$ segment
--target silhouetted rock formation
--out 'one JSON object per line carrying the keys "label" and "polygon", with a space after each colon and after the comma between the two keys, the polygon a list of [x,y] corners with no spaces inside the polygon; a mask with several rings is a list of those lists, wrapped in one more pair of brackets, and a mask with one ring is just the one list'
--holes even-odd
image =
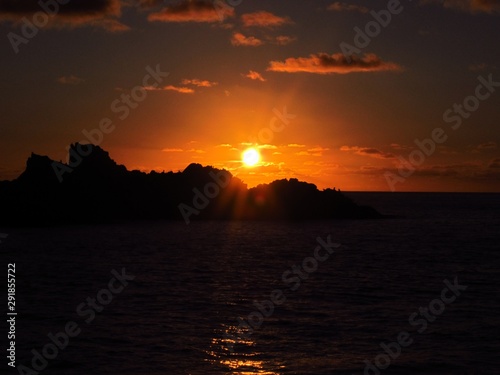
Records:
{"label": "silhouetted rock formation", "polygon": [[329,189],[320,192],[315,185],[293,179],[276,181],[249,189],[243,182],[226,171],[191,163],[183,172],[167,173],[128,171],[124,166],[116,164],[102,148],[77,144],[70,146],[70,160],[68,165],[56,162],[47,157],[33,154],[28,158],[26,169],[15,181],[0,181],[0,223],[5,225],[37,225],[75,223],[98,223],[126,219],[168,219],[189,221],[204,219],[293,219],[379,218],[383,216],[371,207],[359,206],[338,191]]}

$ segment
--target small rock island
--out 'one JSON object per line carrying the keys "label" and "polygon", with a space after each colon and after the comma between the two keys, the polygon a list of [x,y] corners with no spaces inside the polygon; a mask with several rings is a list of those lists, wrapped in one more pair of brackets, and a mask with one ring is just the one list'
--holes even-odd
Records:
{"label": "small rock island", "polygon": [[[34,225],[39,226],[65,224],[106,223],[121,220],[183,220],[187,223],[197,220],[310,220],[341,219],[375,219],[385,217],[371,207],[358,205],[339,191],[334,189],[318,190],[315,185],[292,178],[279,180],[248,189],[243,182],[228,171],[192,163],[183,172],[154,172],[128,171],[125,166],[117,164],[102,147],[77,143],[70,146],[70,156],[68,164],[55,161],[46,156],[33,154],[28,158],[25,171],[14,181],[0,181],[0,225]],[[80,156],[85,148],[86,157]]]}

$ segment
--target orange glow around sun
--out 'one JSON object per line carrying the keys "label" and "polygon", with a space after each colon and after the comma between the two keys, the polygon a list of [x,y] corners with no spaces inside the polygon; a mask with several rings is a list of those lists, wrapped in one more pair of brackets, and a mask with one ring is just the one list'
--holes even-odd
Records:
{"label": "orange glow around sun", "polygon": [[260,153],[254,148],[249,148],[242,153],[242,160],[245,166],[250,167],[252,167],[256,165],[260,160]]}

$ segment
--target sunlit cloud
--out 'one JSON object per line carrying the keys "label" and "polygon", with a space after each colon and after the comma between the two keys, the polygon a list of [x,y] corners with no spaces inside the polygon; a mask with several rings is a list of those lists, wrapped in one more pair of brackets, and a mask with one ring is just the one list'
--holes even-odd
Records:
{"label": "sunlit cloud", "polygon": [[294,148],[302,148],[306,147],[305,145],[301,144],[291,143],[293,144],[288,144],[287,147]]}
{"label": "sunlit cloud", "polygon": [[312,54],[308,57],[288,58],[283,62],[279,61],[271,61],[267,70],[276,72],[297,73],[302,72],[318,74],[344,74],[357,72],[399,71],[403,69],[398,65],[391,62],[385,62],[374,54],[366,54],[362,57],[352,55],[350,61],[341,53],[330,55],[323,53]]}
{"label": "sunlit cloud", "polygon": [[162,152],[182,152],[185,150],[178,148],[166,148],[162,149]]}
{"label": "sunlit cloud", "polygon": [[381,159],[390,159],[395,157],[395,155],[391,153],[387,153],[379,150],[375,148],[362,147],[354,146],[342,146],[341,148],[340,146],[340,151],[351,152],[353,152],[358,155]]}
{"label": "sunlit cloud", "polygon": [[366,7],[358,5],[345,3],[341,2],[337,2],[330,4],[327,8],[327,10],[340,12],[345,11],[357,12],[362,13],[368,13],[369,9]]}
{"label": "sunlit cloud", "polygon": [[195,92],[193,89],[186,87],[179,87],[172,85],[166,85],[168,86],[159,87],[149,86],[143,88],[147,91],[174,91],[185,94],[191,94]]}
{"label": "sunlit cloud", "polygon": [[[101,28],[111,32],[125,31],[130,29],[128,26],[121,23],[116,19],[121,16],[122,0],[89,0],[87,1],[71,1],[66,4],[59,6],[58,12],[50,17],[45,27],[50,28],[68,27],[73,28],[85,26],[89,26]],[[32,18],[36,13],[41,11],[41,8],[37,1],[14,1],[2,0],[0,3],[0,22],[10,22],[14,25],[20,25],[23,18]]]}
{"label": "sunlit cloud", "polygon": [[209,23],[219,22],[227,18],[234,16],[234,9],[230,7],[216,7],[212,1],[198,0],[184,0],[179,3],[166,6],[159,11],[149,14],[148,19],[150,21],[173,22],[186,22]]}
{"label": "sunlit cloud", "polygon": [[244,76],[252,80],[258,80],[265,83],[266,79],[264,79],[260,73],[250,70],[249,73],[248,73],[245,75]]}
{"label": "sunlit cloud", "polygon": [[275,15],[273,13],[266,11],[258,11],[258,12],[243,14],[241,17],[242,22],[245,27],[278,27],[293,22],[287,17],[283,17]]}
{"label": "sunlit cloud", "polygon": [[251,36],[247,37],[241,33],[237,32],[232,35],[231,42],[232,46],[249,46],[256,47],[261,45],[265,42],[255,37]]}
{"label": "sunlit cloud", "polygon": [[295,153],[295,155],[300,156],[313,156],[317,157],[319,156],[323,156],[323,153],[331,149],[327,148],[325,148],[318,146],[313,148],[308,149],[305,151],[300,151]]}
{"label": "sunlit cloud", "polygon": [[318,147],[315,147],[310,149],[306,150],[309,152],[324,152],[330,150],[329,148]]}
{"label": "sunlit cloud", "polygon": [[212,87],[218,84],[217,82],[212,82],[207,80],[191,79],[184,79],[180,82],[184,85],[193,85],[199,87]]}
{"label": "sunlit cloud", "polygon": [[269,144],[264,144],[262,145],[261,145],[256,146],[260,149],[277,149],[277,146]]}
{"label": "sunlit cloud", "polygon": [[69,75],[71,76],[62,76],[57,79],[57,82],[61,84],[72,85],[77,85],[84,82],[84,79],[78,77],[73,75]]}

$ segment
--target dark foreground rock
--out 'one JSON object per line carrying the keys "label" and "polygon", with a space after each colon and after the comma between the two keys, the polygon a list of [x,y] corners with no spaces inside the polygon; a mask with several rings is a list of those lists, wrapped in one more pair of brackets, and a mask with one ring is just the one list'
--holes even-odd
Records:
{"label": "dark foreground rock", "polygon": [[0,181],[0,225],[35,225],[39,226],[57,224],[100,223],[122,220],[160,219],[183,220],[188,223],[194,220],[227,219],[256,220],[357,219],[372,219],[384,217],[371,207],[359,206],[340,192],[332,189],[318,190],[315,185],[293,179],[283,179],[249,189],[242,181],[227,171],[192,163],[183,172],[152,172],[128,171],[124,166],[116,164],[103,149],[97,146],[87,146],[76,144],[71,146],[70,156],[86,148],[92,151],[87,156],[77,160],[72,157],[69,165],[56,162],[47,157],[32,154],[27,161],[26,170],[14,181]]}

